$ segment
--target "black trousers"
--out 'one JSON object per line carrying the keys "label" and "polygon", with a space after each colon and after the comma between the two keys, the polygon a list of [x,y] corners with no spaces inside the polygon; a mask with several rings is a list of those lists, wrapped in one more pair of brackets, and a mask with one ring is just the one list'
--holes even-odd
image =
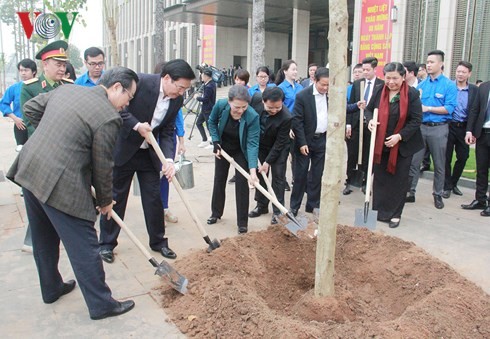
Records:
{"label": "black trousers", "polygon": [[[293,169],[295,181],[293,187],[291,195],[290,204],[291,209],[299,210],[305,191],[307,194],[307,200],[305,210],[308,212],[312,212],[314,208],[320,208],[321,181],[324,169],[326,145],[326,133],[325,133],[318,137],[314,137],[311,145],[308,145],[309,149],[309,154],[306,156],[301,154],[298,148],[295,148],[295,154],[296,158],[295,165]],[[310,173],[308,173],[309,167],[310,169]]]}
{"label": "black trousers", "polygon": [[60,296],[63,288],[63,280],[58,269],[60,240],[62,241],[91,316],[99,316],[113,309],[119,304],[113,299],[111,291],[105,282],[105,274],[99,252],[99,248],[94,222],[74,217],[41,202],[28,190],[23,188],[27,214],[32,233],[33,253],[38,271],[43,301],[50,301]]}
{"label": "black trousers", "polygon": [[[358,160],[359,144],[359,129],[357,128],[352,130],[351,138],[346,140],[348,152],[347,167],[346,172],[347,176],[346,183],[350,184],[355,170],[357,169]],[[363,134],[363,143],[362,164],[360,168],[366,175],[367,170],[367,166],[369,158],[370,132],[367,127],[364,127]],[[365,176],[363,180],[365,182]]]}
{"label": "black trousers", "polygon": [[[212,217],[221,217],[224,211],[226,195],[226,188],[227,180],[230,164],[223,156],[221,159],[215,158],[215,168],[214,181],[211,205]],[[236,180],[235,185],[236,208],[237,214],[237,227],[248,227],[249,192],[248,181],[245,177],[236,170],[235,171]],[[227,152],[243,169],[248,170],[248,165],[247,161],[241,151],[231,153]]]}
{"label": "black trousers", "polygon": [[[289,152],[289,147],[283,151],[283,153],[274,163],[270,164],[270,171],[272,179],[271,184],[273,190],[279,202],[284,206],[284,200],[285,184],[286,182],[285,177],[287,161],[287,157]],[[257,201],[257,205],[260,209],[264,209],[268,208],[269,201],[260,191],[256,189],[255,196],[255,200]],[[270,149],[265,149],[263,150],[259,149],[259,160],[263,163],[270,151]],[[267,186],[261,174],[258,174],[261,186],[267,190]],[[273,210],[274,214],[281,214],[280,210],[274,205],[272,205]]]}
{"label": "black trousers", "polygon": [[[469,145],[467,145],[465,141],[466,127],[466,123],[450,123],[447,144],[446,153],[445,176],[444,190],[452,190],[457,184],[463,172],[467,160],[469,156]],[[453,149],[456,155],[456,161],[451,172],[451,165],[453,153]]]}
{"label": "black trousers", "polygon": [[[154,167],[150,157],[150,153],[148,149],[140,149],[131,160],[122,166],[115,166],[113,170],[113,196],[116,203],[112,209],[124,220],[127,201],[133,176],[136,172],[140,187],[142,204],[143,208],[147,231],[149,236],[149,246],[154,250],[159,250],[163,247],[168,247],[168,240],[164,237],[165,233],[164,214],[160,193],[160,174]],[[117,239],[120,232],[120,228],[115,221],[100,217],[100,241],[101,249],[114,249],[117,245]]]}
{"label": "black trousers", "polygon": [[476,180],[476,186],[475,199],[483,203],[488,199],[490,200],[490,195],[487,197],[488,185],[488,176],[490,164],[490,133],[485,133],[482,130],[482,135],[477,139],[476,144],[476,151],[475,149],[476,160],[477,173]]}
{"label": "black trousers", "polygon": [[203,125],[205,121],[207,127],[208,120],[210,115],[210,112],[201,112],[198,117],[196,123],[196,125],[201,135],[202,139],[204,142],[208,140],[208,138],[206,132],[206,131]]}
{"label": "black trousers", "polygon": [[373,187],[373,210],[378,210],[378,220],[383,221],[389,221],[393,218],[401,218],[405,203],[406,193],[411,182],[409,178],[409,173],[413,155],[408,157],[404,157],[398,154],[395,174],[388,173],[387,169],[389,158],[389,152],[383,152],[381,159],[380,164],[374,164],[373,170],[374,174]]}
{"label": "black trousers", "polygon": [[28,138],[28,132],[26,127],[24,130],[19,129],[14,123],[14,135],[16,142],[17,145],[23,145],[27,142]]}

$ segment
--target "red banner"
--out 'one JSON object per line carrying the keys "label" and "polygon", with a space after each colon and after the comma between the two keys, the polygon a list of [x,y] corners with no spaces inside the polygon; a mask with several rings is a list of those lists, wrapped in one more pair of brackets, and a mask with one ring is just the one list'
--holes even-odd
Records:
{"label": "red banner", "polygon": [[378,59],[378,67],[376,71],[378,77],[383,77],[382,69],[386,63],[391,61],[392,22],[390,18],[391,9],[394,4],[394,0],[362,0],[362,13],[360,29],[360,38],[359,63],[364,58],[373,56]]}
{"label": "red banner", "polygon": [[212,25],[203,25],[202,44],[202,62],[211,65],[215,65],[215,59],[216,43],[215,45],[216,37],[216,26]]}

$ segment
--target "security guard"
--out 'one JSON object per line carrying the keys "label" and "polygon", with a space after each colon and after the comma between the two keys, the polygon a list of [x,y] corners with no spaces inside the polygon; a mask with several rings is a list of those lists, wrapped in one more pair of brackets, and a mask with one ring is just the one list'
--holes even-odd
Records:
{"label": "security guard", "polygon": [[[72,80],[64,78],[66,69],[66,63],[68,59],[66,52],[68,48],[67,42],[61,41],[55,41],[47,45],[37,53],[36,60],[42,60],[43,72],[39,77],[24,81],[21,89],[20,98],[21,109],[23,121],[27,128],[29,138],[34,132],[34,128],[26,117],[24,113],[23,107],[26,102],[31,99],[42,93],[46,93],[65,83],[73,83]],[[24,242],[23,251],[32,252],[32,239],[29,225],[28,224]]]}
{"label": "security guard", "polygon": [[43,72],[38,78],[35,78],[25,81],[22,87],[20,100],[21,104],[21,109],[24,122],[28,130],[28,136],[30,137],[34,131],[34,128],[25,116],[23,111],[23,107],[26,102],[39,94],[48,92],[65,83],[73,83],[72,80],[64,78],[66,69],[66,63],[68,59],[66,52],[68,48],[67,42],[59,40],[49,44],[37,53],[36,58],[38,60],[42,60]]}

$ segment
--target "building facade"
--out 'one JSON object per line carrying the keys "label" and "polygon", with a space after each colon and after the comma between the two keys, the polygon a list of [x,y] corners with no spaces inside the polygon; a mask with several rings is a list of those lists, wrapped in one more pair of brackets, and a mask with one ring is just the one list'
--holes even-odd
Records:
{"label": "building facade", "polygon": [[[347,60],[349,65],[358,63],[362,57],[372,55],[383,55],[383,62],[412,60],[419,63],[425,63],[427,52],[434,49],[442,49],[446,54],[446,75],[453,77],[458,62],[462,60],[470,61],[474,67],[471,80],[490,80],[490,51],[486,43],[490,38],[490,0],[348,0],[349,18],[349,47]],[[164,6],[164,32],[163,41],[166,60],[182,58],[194,66],[204,62],[220,68],[239,65],[251,71],[252,9],[253,1],[211,0],[113,0],[119,6],[119,17],[117,29],[117,38],[121,64],[140,72],[152,72],[153,68],[160,60],[156,60],[156,40],[155,17],[157,1]],[[299,77],[307,77],[307,65],[312,62],[325,66],[328,62],[328,1],[310,0],[303,2],[288,0],[266,0],[265,17],[265,64],[275,72],[284,61],[291,58],[298,62]],[[104,47],[110,56],[109,32],[104,32]],[[373,30],[383,26],[380,34],[368,34]],[[366,19],[380,20],[368,27]],[[382,39],[381,43],[372,43],[375,38]],[[370,12],[377,12],[368,18]]]}

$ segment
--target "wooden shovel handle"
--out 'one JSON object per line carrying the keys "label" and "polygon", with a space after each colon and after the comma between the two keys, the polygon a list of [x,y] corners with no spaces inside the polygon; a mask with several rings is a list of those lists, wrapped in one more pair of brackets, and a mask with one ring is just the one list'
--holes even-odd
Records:
{"label": "wooden shovel handle", "polygon": [[[360,109],[359,120],[359,136],[358,157],[358,164],[361,165],[363,160],[363,140],[364,134],[363,135],[364,128],[363,130],[364,124],[364,109]],[[364,94],[365,82],[360,82],[360,92],[361,100],[363,100],[364,96]]]}
{"label": "wooden shovel handle", "polygon": [[373,176],[372,173],[374,154],[377,127],[378,113],[378,109],[376,108],[373,113],[374,128],[371,132],[370,146],[369,155],[369,159],[367,175],[366,189],[365,198],[365,202],[369,202],[370,198],[371,189]]}
{"label": "wooden shovel handle", "polygon": [[[256,189],[257,189],[277,207],[278,207],[281,212],[285,214],[289,212],[288,211],[287,208],[282,205],[277,199],[275,196],[273,196],[257,182],[254,182],[254,185]],[[250,179],[250,176],[248,172],[244,170],[241,166],[237,164],[235,160],[231,157],[221,148],[220,150],[220,154],[237,170],[242,174],[245,178]]]}
{"label": "wooden shovel handle", "polygon": [[[149,261],[153,258],[149,251],[146,248],[134,234],[125,223],[118,215],[114,210],[111,210],[111,216],[114,220],[128,236],[131,240],[138,248],[144,255]],[[94,198],[96,197],[96,193],[94,188],[92,186],[91,190]],[[106,217],[103,215],[101,215],[101,219],[102,218]]]}
{"label": "wooden shovel handle", "polygon": [[[193,220],[197,226],[202,236],[206,238],[207,234],[202,224],[198,218],[194,210],[191,206],[189,200],[175,176],[172,177],[172,182]],[[149,133],[150,144],[151,144],[162,164],[167,165],[167,161],[164,155],[153,134],[154,133]]]}

